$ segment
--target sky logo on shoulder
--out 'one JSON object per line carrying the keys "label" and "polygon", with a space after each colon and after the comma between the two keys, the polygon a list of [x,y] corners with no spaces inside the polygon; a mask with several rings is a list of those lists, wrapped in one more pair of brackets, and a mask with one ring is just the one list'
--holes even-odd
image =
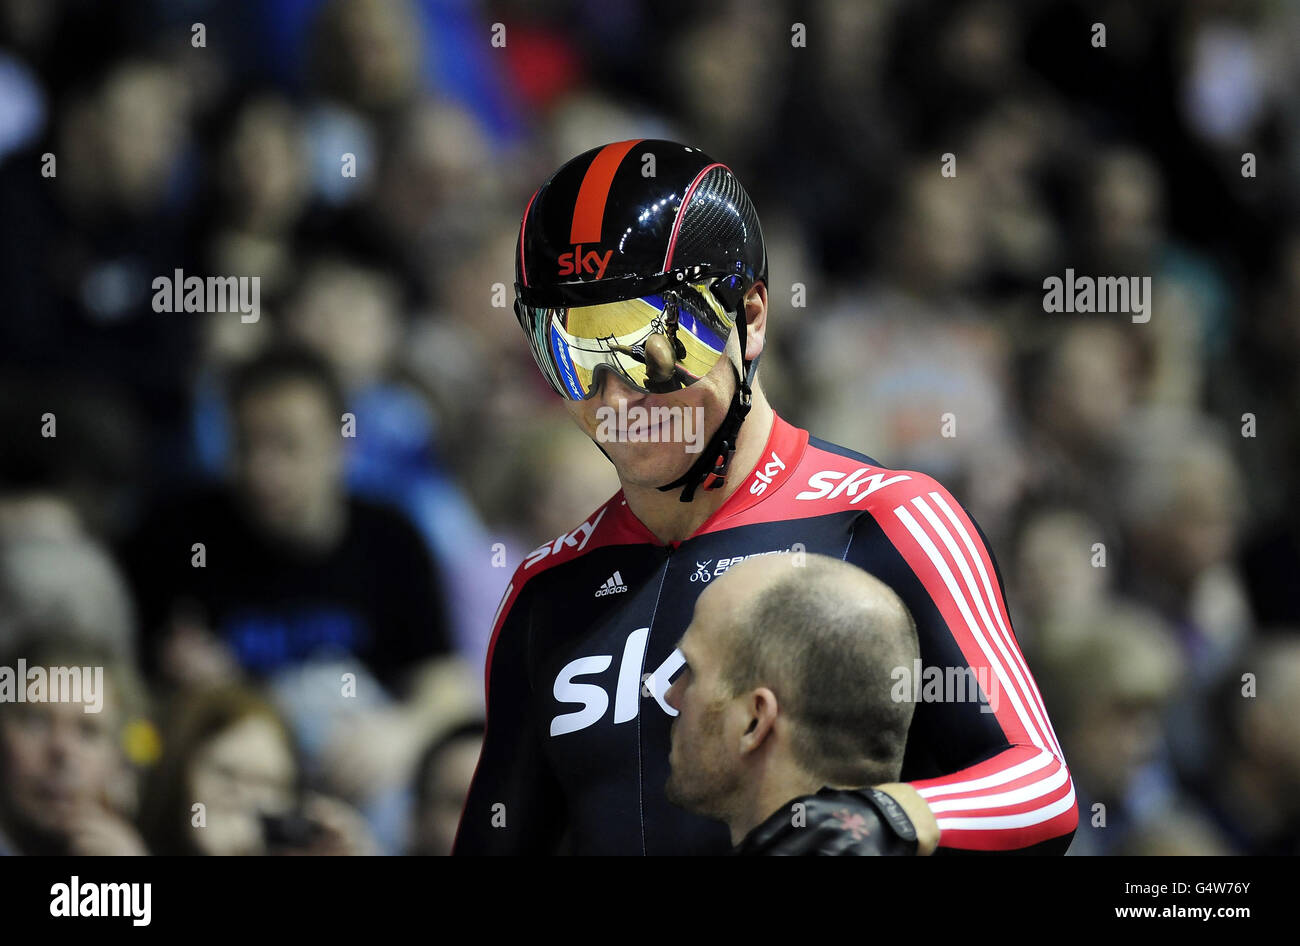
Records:
{"label": "sky logo on shoulder", "polygon": [[856,504],[878,490],[898,482],[910,480],[911,476],[905,474],[887,475],[886,471],[878,471],[868,476],[869,467],[861,467],[847,475],[842,471],[831,470],[818,472],[810,477],[808,485],[810,489],[799,492],[795,498],[801,500],[832,499],[844,494],[853,497],[850,504]]}
{"label": "sky logo on shoulder", "polygon": [[524,570],[528,569],[551,554],[556,554],[566,547],[576,547],[579,551],[583,550],[603,517],[606,511],[603,507],[594,518],[585,522],[571,532],[559,537],[552,542],[541,546],[529,553],[524,562]]}

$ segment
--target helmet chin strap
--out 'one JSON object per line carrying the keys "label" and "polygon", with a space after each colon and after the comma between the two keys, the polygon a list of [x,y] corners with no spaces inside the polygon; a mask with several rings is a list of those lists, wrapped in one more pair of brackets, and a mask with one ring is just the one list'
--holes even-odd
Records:
{"label": "helmet chin strap", "polygon": [[657,488],[661,491],[668,491],[681,487],[680,501],[686,503],[693,502],[697,488],[706,481],[704,489],[715,489],[723,485],[736,447],[740,428],[748,414],[752,403],[752,386],[758,363],[758,357],[749,362],[743,360],[747,335],[744,303],[742,298],[737,324],[744,374],[737,370],[735,363],[727,358],[736,379],[736,387],[727,415],[696,461],[680,478]]}
{"label": "helmet chin strap", "polygon": [[[742,298],[737,324],[744,373],[738,370],[735,363],[727,359],[736,380],[736,387],[726,416],[718,429],[701,452],[700,456],[681,477],[657,489],[665,492],[681,487],[680,501],[686,503],[693,501],[697,488],[707,479],[706,489],[715,489],[723,485],[736,447],[740,428],[749,413],[752,403],[752,387],[759,360],[743,361],[747,336],[744,303]],[[599,442],[593,441],[612,464],[614,460]]]}

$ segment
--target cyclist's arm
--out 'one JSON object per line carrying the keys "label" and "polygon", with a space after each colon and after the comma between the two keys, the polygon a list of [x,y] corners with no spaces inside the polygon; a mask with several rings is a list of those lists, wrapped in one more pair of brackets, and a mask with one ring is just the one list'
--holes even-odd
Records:
{"label": "cyclist's arm", "polygon": [[[940,851],[1024,851],[1063,853],[1077,828],[1078,812],[1072,780],[1041,696],[1013,632],[997,567],[981,530],[942,485],[915,472],[910,479],[873,496],[872,517],[862,519],[846,557],[891,584],[912,610],[926,662],[973,671],[975,678],[990,685],[987,703],[952,701],[919,706],[909,740],[924,741],[914,752],[951,768],[939,775],[910,782],[938,819]],[[883,532],[889,542],[871,541]]]}
{"label": "cyclist's arm", "polygon": [[558,786],[543,755],[533,715],[532,687],[528,667],[528,602],[518,586],[523,580],[518,572],[504,595],[489,648],[486,671],[487,717],[484,743],[462,816],[453,853],[459,855],[555,853],[565,827],[564,805]]}

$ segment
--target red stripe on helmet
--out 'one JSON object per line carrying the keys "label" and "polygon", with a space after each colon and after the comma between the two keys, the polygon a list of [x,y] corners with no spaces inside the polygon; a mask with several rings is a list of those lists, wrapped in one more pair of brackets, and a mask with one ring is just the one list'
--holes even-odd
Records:
{"label": "red stripe on helmet", "polygon": [[520,269],[523,285],[529,286],[526,270],[524,248],[524,239],[526,224],[531,207],[537,195],[540,191],[540,186],[530,198],[521,221],[520,235],[519,239]]}
{"label": "red stripe on helmet", "polygon": [[586,171],[577,196],[572,219],[570,244],[600,243],[604,209],[613,177],[623,159],[630,150],[643,139],[633,139],[607,145],[599,151]]}
{"label": "red stripe on helmet", "polygon": [[672,230],[662,270],[666,272],[671,264],[683,216],[692,196],[703,177],[712,169],[719,168],[730,171],[726,166],[720,163],[714,163],[707,166],[699,172],[687,189],[679,206]]}

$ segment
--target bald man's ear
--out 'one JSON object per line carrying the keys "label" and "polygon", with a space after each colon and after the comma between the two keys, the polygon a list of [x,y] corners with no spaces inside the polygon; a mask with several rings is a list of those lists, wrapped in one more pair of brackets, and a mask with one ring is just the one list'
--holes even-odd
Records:
{"label": "bald man's ear", "polygon": [[765,687],[760,687],[750,693],[745,703],[747,717],[746,726],[741,736],[740,749],[742,756],[760,748],[773,733],[776,720],[779,714],[779,706],[774,692]]}

